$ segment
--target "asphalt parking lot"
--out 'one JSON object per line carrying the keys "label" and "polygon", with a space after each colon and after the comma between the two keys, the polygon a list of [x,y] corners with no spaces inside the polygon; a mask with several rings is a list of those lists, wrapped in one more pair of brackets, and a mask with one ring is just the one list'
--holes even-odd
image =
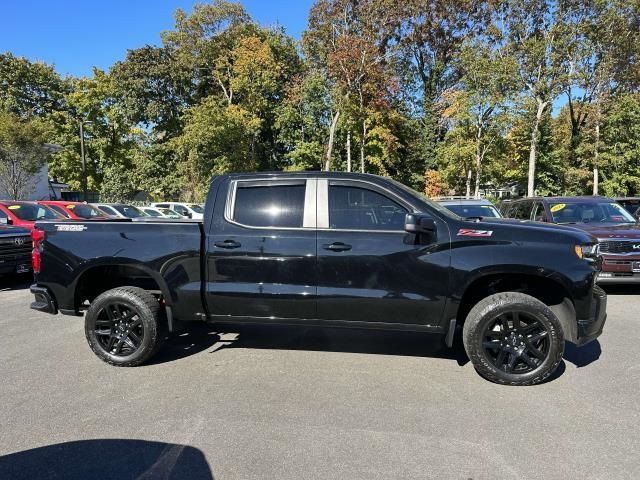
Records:
{"label": "asphalt parking lot", "polygon": [[130,369],[112,368],[95,358],[85,343],[82,319],[36,313],[27,308],[31,299],[25,283],[3,281],[0,292],[0,478],[49,478],[321,479],[633,479],[640,478],[640,318],[640,296],[631,288],[609,290],[609,320],[601,340],[579,350],[568,345],[564,363],[551,381],[534,387],[507,387],[491,384],[477,375],[460,347],[449,351],[427,335],[316,329],[266,328],[224,329],[204,325],[195,331],[172,339],[151,365]]}

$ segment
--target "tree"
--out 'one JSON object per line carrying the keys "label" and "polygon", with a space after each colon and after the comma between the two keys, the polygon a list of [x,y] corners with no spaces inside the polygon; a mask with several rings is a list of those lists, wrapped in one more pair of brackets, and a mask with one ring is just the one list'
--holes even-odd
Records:
{"label": "tree", "polygon": [[421,104],[419,108],[422,118],[422,144],[423,154],[426,164],[423,168],[435,161],[437,144],[445,138],[446,130],[438,105],[442,102],[444,93],[456,86],[463,72],[456,66],[456,60],[465,40],[471,39],[483,29],[487,21],[487,2],[480,0],[407,0],[391,2],[387,5],[380,6],[393,13],[392,21],[381,24],[383,29],[387,26],[388,36],[396,41],[400,49],[402,61],[397,66],[409,75],[398,75],[405,80],[404,89],[410,91],[417,85],[417,96]]}
{"label": "tree", "polygon": [[22,118],[27,118],[33,116],[43,117],[62,108],[64,91],[62,80],[52,67],[42,62],[30,62],[27,58],[17,57],[8,52],[0,55],[0,109],[11,112]]}
{"label": "tree", "polygon": [[541,134],[541,127],[544,116],[561,90],[563,83],[563,67],[566,38],[563,21],[563,3],[552,0],[510,0],[502,3],[500,11],[502,15],[500,22],[509,41],[508,50],[516,66],[516,77],[519,81],[524,95],[530,99],[535,105],[530,136],[529,146],[527,196],[535,196],[536,163],[538,159]]}
{"label": "tree", "polygon": [[34,187],[34,177],[46,163],[48,151],[46,144],[46,128],[43,122],[37,119],[31,120],[23,120],[14,113],[0,110],[0,191],[4,192],[15,200],[21,199],[31,193]]}

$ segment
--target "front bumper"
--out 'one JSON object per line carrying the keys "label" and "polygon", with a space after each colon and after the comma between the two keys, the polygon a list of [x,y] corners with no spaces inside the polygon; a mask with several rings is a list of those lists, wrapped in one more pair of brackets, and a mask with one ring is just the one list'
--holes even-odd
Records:
{"label": "front bumper", "polygon": [[640,284],[640,273],[629,273],[607,272],[599,272],[597,279],[597,284]]}
{"label": "front bumper", "polygon": [[30,308],[41,312],[53,314],[57,314],[58,310],[55,301],[53,297],[45,287],[41,287],[37,285],[33,285],[30,287],[30,291],[35,297],[35,301],[30,304]]}
{"label": "front bumper", "polygon": [[584,345],[596,339],[602,333],[606,319],[607,296],[605,291],[595,284],[592,293],[592,299],[589,318],[583,319],[577,319],[577,339],[576,344],[580,346]]}

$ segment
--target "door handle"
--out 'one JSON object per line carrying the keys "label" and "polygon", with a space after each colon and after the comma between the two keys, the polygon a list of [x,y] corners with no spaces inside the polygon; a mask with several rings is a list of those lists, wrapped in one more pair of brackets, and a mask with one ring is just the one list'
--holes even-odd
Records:
{"label": "door handle", "polygon": [[341,242],[336,242],[329,244],[325,244],[323,245],[323,249],[338,252],[351,250],[352,246]]}
{"label": "door handle", "polygon": [[220,248],[231,249],[237,248],[241,246],[241,243],[238,242],[234,240],[228,239],[223,241],[218,241],[214,243],[215,246]]}

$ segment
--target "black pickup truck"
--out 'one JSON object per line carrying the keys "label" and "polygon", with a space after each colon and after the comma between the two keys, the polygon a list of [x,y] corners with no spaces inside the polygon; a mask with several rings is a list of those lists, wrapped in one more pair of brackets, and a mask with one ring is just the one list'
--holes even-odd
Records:
{"label": "black pickup truck", "polygon": [[85,335],[96,356],[115,366],[134,366],[143,363],[156,351],[167,330],[172,331],[190,321],[330,326],[402,330],[440,334],[450,347],[457,329],[461,329],[465,350],[479,373],[494,382],[517,385],[536,384],[550,375],[562,361],[565,339],[580,345],[595,339],[602,331],[606,316],[606,293],[594,284],[599,264],[596,239],[586,233],[569,227],[502,219],[463,219],[394,180],[363,174],[308,172],[296,173],[232,174],[213,178],[203,221],[38,221],[34,235],[35,302],[30,306],[38,311],[85,316]]}

